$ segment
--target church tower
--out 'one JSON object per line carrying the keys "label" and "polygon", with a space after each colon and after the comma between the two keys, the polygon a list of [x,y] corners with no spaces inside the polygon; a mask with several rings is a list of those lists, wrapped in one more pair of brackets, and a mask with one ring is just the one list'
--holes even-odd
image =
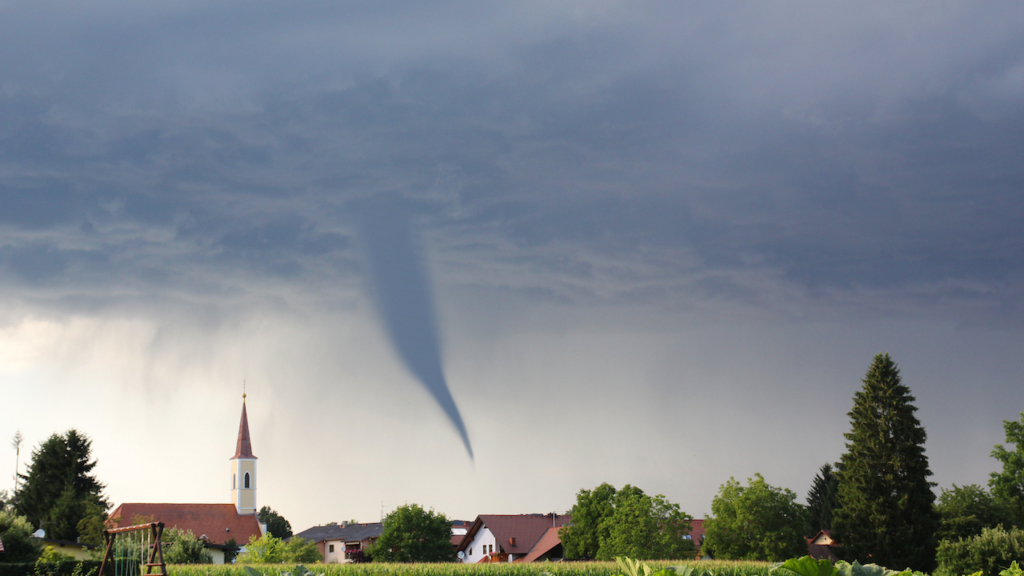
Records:
{"label": "church tower", "polygon": [[256,496],[256,469],[257,459],[252,452],[245,402],[246,396],[243,392],[243,405],[235,455],[231,458],[232,480],[232,502],[235,506],[238,514],[255,514],[257,509]]}

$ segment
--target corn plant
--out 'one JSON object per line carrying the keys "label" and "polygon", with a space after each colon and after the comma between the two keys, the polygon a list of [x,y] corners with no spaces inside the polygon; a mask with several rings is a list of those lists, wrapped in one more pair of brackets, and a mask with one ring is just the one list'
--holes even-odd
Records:
{"label": "corn plant", "polygon": [[[544,562],[531,564],[513,563],[473,564],[403,564],[399,563],[337,564],[293,564],[213,565],[174,565],[167,567],[171,576],[525,576],[615,576],[623,574],[623,568],[615,562]],[[675,572],[671,576],[779,576],[769,574],[770,564],[763,562],[724,561],[694,561],[681,564],[677,561],[645,561],[652,571],[650,576],[655,576],[670,568]],[[646,576],[642,567],[636,576]]]}

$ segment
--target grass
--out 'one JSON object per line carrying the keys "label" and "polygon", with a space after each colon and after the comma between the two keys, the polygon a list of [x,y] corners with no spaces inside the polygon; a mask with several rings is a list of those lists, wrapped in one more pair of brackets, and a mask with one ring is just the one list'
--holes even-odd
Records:
{"label": "grass", "polygon": [[[478,564],[390,564],[380,563],[358,564],[308,564],[302,566],[316,576],[533,576],[540,576],[545,573],[551,576],[614,576],[622,573],[615,562],[569,562],[565,563],[535,563],[531,564],[513,563]],[[293,564],[266,564],[262,565],[168,565],[168,576],[297,576],[305,571]],[[709,571],[718,576],[768,576],[770,564],[766,562],[728,561],[649,561],[652,567],[659,568],[693,563],[699,565],[702,570]]]}

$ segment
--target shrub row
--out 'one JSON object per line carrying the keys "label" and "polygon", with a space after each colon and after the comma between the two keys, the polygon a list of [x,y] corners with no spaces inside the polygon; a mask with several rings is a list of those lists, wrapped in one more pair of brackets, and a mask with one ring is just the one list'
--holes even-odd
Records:
{"label": "shrub row", "polygon": [[46,568],[41,568],[37,572],[37,564],[33,562],[13,563],[0,563],[0,576],[36,576],[40,574],[47,576],[71,576],[75,574],[83,576],[90,574],[98,574],[101,562],[92,560],[72,560],[46,564]]}
{"label": "shrub row", "polygon": [[[315,564],[299,565],[291,564],[227,565],[176,565],[167,567],[170,576],[543,576],[615,576],[623,573],[615,562],[567,562],[522,564],[508,562],[491,564],[432,563],[428,564],[373,563],[365,564]],[[717,576],[769,576],[770,564],[765,562],[711,561],[699,561],[699,566],[704,570],[713,572]],[[679,561],[647,561],[655,569],[685,564]]]}
{"label": "shrub row", "polygon": [[1015,528],[1008,531],[998,528],[989,529],[985,528],[980,535],[971,538],[954,541],[947,540],[940,543],[937,552],[938,567],[935,572],[934,576],[959,576],[980,571],[985,576],[999,576],[1000,572],[1008,568],[1014,560],[1024,564],[1024,531]]}

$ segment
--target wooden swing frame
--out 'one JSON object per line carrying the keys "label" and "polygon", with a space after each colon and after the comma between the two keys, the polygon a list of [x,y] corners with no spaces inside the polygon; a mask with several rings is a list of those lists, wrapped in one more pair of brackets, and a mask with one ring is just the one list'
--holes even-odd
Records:
{"label": "wooden swing frame", "polygon": [[[107,529],[103,532],[106,548],[103,560],[101,564],[98,576],[106,576],[104,571],[109,561],[114,564],[112,555],[117,534],[150,529],[153,543],[146,566],[145,576],[154,575],[167,576],[167,570],[162,553],[161,538],[165,525],[161,522],[150,523],[120,528]],[[160,572],[151,572],[155,568],[159,568]]]}

